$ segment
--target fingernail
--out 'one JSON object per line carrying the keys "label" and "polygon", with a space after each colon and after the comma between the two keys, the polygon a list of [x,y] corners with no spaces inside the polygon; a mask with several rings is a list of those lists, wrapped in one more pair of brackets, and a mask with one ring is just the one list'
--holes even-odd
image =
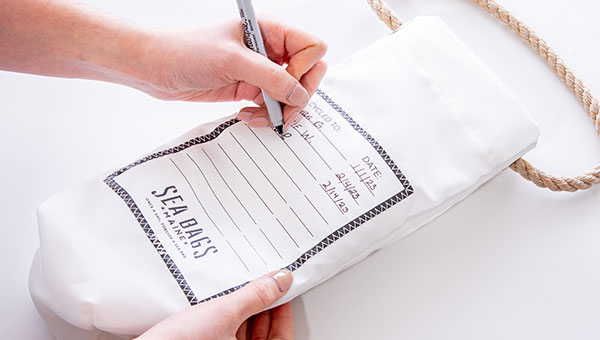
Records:
{"label": "fingernail", "polygon": [[286,121],[284,125],[284,128],[286,128],[290,126],[296,119],[300,111],[298,110],[296,111],[294,111]]}
{"label": "fingernail", "polygon": [[287,270],[280,270],[272,276],[272,278],[276,283],[280,291],[283,292],[287,291],[290,287],[292,283],[293,279],[293,276],[291,272]]}
{"label": "fingernail", "polygon": [[251,127],[267,127],[269,124],[268,120],[266,118],[262,117],[257,117],[252,119],[246,124]]}
{"label": "fingernail", "polygon": [[242,111],[238,113],[237,118],[245,122],[248,122],[252,115],[252,112],[246,111]]}
{"label": "fingernail", "polygon": [[295,84],[291,91],[290,92],[286,97],[286,98],[292,105],[300,107],[303,107],[307,105],[309,100],[309,95],[307,91],[301,86],[299,84]]}

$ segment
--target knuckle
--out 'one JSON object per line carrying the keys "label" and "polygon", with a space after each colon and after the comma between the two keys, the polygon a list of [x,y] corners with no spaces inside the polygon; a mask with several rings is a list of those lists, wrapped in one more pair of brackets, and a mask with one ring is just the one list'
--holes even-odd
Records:
{"label": "knuckle", "polygon": [[315,68],[323,71],[327,70],[327,66],[328,68],[326,61],[322,60],[320,60],[315,64]]}
{"label": "knuckle", "polygon": [[319,39],[317,42],[317,46],[319,50],[323,55],[327,52],[328,48],[328,44],[324,41]]}
{"label": "knuckle", "polygon": [[314,36],[311,36],[307,42],[306,47],[306,49],[311,51],[312,54],[317,55],[320,57],[324,56],[326,54],[328,47],[327,43],[319,38]]}
{"label": "knuckle", "polygon": [[271,71],[270,77],[272,82],[279,85],[283,85],[287,79],[287,75],[286,71],[282,68],[277,66],[274,66]]}

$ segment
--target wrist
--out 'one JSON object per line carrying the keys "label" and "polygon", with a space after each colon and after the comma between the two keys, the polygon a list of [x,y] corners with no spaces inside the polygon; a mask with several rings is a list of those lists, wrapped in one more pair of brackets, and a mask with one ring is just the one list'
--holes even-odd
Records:
{"label": "wrist", "polygon": [[105,66],[111,70],[111,79],[103,79],[138,89],[154,97],[165,99],[170,99],[168,95],[173,86],[170,85],[170,78],[167,71],[171,63],[176,63],[177,55],[169,52],[170,38],[169,34],[161,31],[136,27],[130,27],[128,31],[120,31],[121,37],[116,50],[111,57],[105,59]]}
{"label": "wrist", "polygon": [[153,47],[155,39],[153,32],[126,22],[114,22],[107,25],[105,32],[99,36],[91,39],[87,44],[90,48],[89,57],[79,53],[80,61],[90,73],[92,78],[120,84],[135,88],[147,92],[151,92],[157,70],[155,53]]}
{"label": "wrist", "polygon": [[152,48],[153,41],[158,39],[152,31],[142,28],[127,21],[105,13],[83,4],[67,0],[46,1],[42,0],[7,0],[2,3],[8,10],[0,11],[0,45],[4,49],[0,56],[0,69],[4,70],[52,76],[101,80],[127,85],[152,94],[153,84],[157,84],[157,75],[160,69],[156,64],[163,59],[154,57],[161,51]]}
{"label": "wrist", "polygon": [[57,8],[53,10],[60,13],[59,24],[49,26],[57,31],[50,47],[55,51],[47,53],[57,60],[58,65],[64,60],[65,69],[57,69],[55,75],[70,77],[100,80],[126,85],[147,92],[147,88],[150,81],[152,68],[149,61],[148,55],[153,37],[152,32],[125,20],[95,9],[83,4],[67,3],[61,8]]}

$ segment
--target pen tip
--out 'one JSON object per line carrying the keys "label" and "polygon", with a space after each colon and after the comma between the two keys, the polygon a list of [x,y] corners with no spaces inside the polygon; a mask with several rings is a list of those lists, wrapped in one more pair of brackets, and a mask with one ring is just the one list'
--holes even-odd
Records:
{"label": "pen tip", "polygon": [[283,127],[282,125],[278,125],[274,127],[276,132],[280,135],[279,136],[283,138]]}

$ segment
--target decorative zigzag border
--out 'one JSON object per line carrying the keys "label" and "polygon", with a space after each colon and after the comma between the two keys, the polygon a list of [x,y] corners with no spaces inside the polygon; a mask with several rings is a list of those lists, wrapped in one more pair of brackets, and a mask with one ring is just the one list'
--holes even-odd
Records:
{"label": "decorative zigzag border", "polygon": [[[208,134],[195,138],[173,147],[146,156],[114,172],[105,178],[104,182],[123,200],[133,214],[148,238],[171,273],[191,305],[207,301],[233,292],[246,285],[248,282],[239,285],[202,300],[198,299],[187,282],[184,276],[169,255],[143,215],[136,203],[127,191],[116,182],[114,178],[134,167],[154,159],[179,152],[193,146],[211,141],[216,138],[227,128],[239,122],[236,117],[221,124]],[[390,168],[404,187],[402,191],[346,224],[326,237],[285,268],[291,271],[298,269],[312,257],[342,237],[379,214],[411,195],[414,191],[410,183],[379,143],[337,104],[321,90],[317,89],[316,93],[337,112],[358,132],[370,143]]]}
{"label": "decorative zigzag border", "polygon": [[317,88],[316,93],[337,112],[358,132],[370,143],[397,177],[407,192],[410,191],[407,196],[413,193],[412,186],[403,174],[380,144],[337,104],[321,90]]}
{"label": "decorative zigzag border", "polygon": [[176,146],[151,154],[136,161],[110,174],[104,181],[111,180],[117,176],[132,168],[148,161],[181,151],[193,146],[211,141],[218,137],[225,129],[241,121],[237,118],[233,118],[220,124],[210,133],[190,140]]}
{"label": "decorative zigzag border", "polygon": [[150,241],[155,248],[170,272],[177,282],[179,286],[188,300],[192,305],[198,303],[198,301],[195,295],[189,286],[186,280],[181,272],[165,249],[145,218],[137,205],[127,191],[122,188],[114,179],[108,179],[108,178],[103,181],[122,198],[135,217]]}
{"label": "decorative zigzag border", "polygon": [[[218,126],[210,133],[193,139],[176,146],[151,154],[116,171],[103,180],[104,182],[123,199],[125,203],[133,214],[148,238],[157,251],[159,255],[176,281],[189,302],[193,305],[200,302],[188,284],[186,279],[170,256],[167,252],[135,202],[128,192],[117,183],[114,178],[134,167],[154,159],[167,155],[179,152],[195,145],[201,144],[212,140],[219,136],[225,129],[240,121],[236,117],[223,123]],[[240,288],[242,286],[229,289],[226,294],[230,293]]]}
{"label": "decorative zigzag border", "polygon": [[397,177],[405,189],[386,200],[377,206],[366,212],[335,231],[322,240],[315,246],[306,252],[291,264],[284,268],[293,271],[298,268],[312,257],[337,240],[384,211],[411,195],[414,191],[410,183],[379,143],[337,104],[321,90],[317,89],[316,93],[335,110],[358,132],[371,144]]}

